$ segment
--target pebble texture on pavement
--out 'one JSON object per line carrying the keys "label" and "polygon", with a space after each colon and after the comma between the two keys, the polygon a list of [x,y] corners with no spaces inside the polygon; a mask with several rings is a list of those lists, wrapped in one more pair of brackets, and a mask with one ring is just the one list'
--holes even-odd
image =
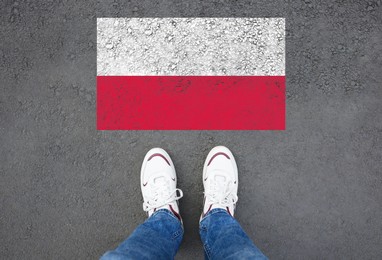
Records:
{"label": "pebble texture on pavement", "polygon": [[258,18],[211,18],[207,20],[199,18],[121,18],[117,19],[99,18],[97,22],[97,75],[193,75],[243,75],[258,76],[285,75],[285,20],[281,18],[266,19]]}
{"label": "pebble texture on pavement", "polygon": [[[186,231],[177,259],[203,259],[203,252],[198,233],[198,221],[202,209],[203,191],[201,175],[204,159],[210,149],[217,145],[227,145],[235,155],[239,169],[239,201],[235,216],[259,248],[271,259],[380,259],[382,255],[382,50],[382,8],[380,0],[355,1],[225,0],[204,1],[134,0],[77,1],[71,0],[21,1],[5,0],[0,2],[0,252],[3,259],[96,259],[106,251],[116,246],[145,219],[139,185],[139,173],[143,156],[152,147],[163,147],[171,155],[177,169],[179,186],[185,193],[179,204]],[[285,17],[286,29],[287,127],[286,131],[97,131],[95,125],[97,17]]]}

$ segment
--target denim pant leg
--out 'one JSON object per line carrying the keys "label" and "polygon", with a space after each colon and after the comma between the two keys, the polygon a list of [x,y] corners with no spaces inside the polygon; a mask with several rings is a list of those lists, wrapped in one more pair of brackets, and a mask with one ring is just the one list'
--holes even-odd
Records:
{"label": "denim pant leg", "polygon": [[254,244],[244,231],[237,221],[223,209],[213,209],[208,213],[200,223],[200,235],[204,247],[206,259],[268,259]]}
{"label": "denim pant leg", "polygon": [[141,225],[137,227],[133,233],[114,250],[106,252],[101,258],[101,260],[128,259],[173,259],[179,247],[184,233],[182,223],[169,211],[165,209],[162,209],[157,211]]}

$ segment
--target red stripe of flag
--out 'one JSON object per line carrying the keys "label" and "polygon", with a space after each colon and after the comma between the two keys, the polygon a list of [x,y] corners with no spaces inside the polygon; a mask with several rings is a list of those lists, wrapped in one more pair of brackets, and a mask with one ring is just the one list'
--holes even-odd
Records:
{"label": "red stripe of flag", "polygon": [[285,130],[285,76],[97,76],[97,130],[103,130]]}

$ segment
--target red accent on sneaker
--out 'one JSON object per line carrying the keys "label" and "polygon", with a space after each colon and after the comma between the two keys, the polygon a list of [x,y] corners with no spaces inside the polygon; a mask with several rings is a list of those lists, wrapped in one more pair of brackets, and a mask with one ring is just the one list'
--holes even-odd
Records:
{"label": "red accent on sneaker", "polygon": [[169,166],[171,166],[169,162],[165,156],[159,153],[154,153],[156,154],[152,154],[148,159],[149,162],[153,157],[158,156],[162,157],[166,162]]}
{"label": "red accent on sneaker", "polygon": [[204,218],[211,209],[212,205],[213,204],[211,204],[208,209],[205,213],[203,211],[203,215],[202,218]]}
{"label": "red accent on sneaker", "polygon": [[227,212],[232,216],[230,217],[233,217],[229,209],[229,207],[225,207],[227,208]]}
{"label": "red accent on sneaker", "polygon": [[213,159],[219,155],[223,155],[228,159],[230,159],[230,157],[226,154],[222,152],[217,152],[219,153],[214,154],[208,163],[207,166],[209,166]]}
{"label": "red accent on sneaker", "polygon": [[175,216],[181,221],[181,216],[178,214],[180,213],[178,213],[173,209],[171,205],[169,205],[170,209]]}

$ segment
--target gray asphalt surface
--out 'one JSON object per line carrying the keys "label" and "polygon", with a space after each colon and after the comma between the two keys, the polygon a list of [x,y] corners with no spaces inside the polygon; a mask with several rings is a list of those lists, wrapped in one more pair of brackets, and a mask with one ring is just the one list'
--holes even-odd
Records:
{"label": "gray asphalt surface", "polygon": [[[272,259],[382,259],[382,253],[382,49],[382,1],[231,1],[141,1],[17,1],[3,0],[0,4],[0,254],[2,259],[96,259],[107,250],[116,246],[145,219],[139,187],[139,172],[142,158],[151,147],[160,146],[169,152],[177,168],[179,184],[185,195],[180,204],[186,233],[178,255],[178,259],[203,259],[203,253],[198,233],[198,221],[202,206],[203,193],[201,175],[203,161],[209,150],[216,145],[225,145],[233,151],[238,162],[240,183],[237,218],[258,247]],[[96,52],[96,17],[136,17],[286,17],[287,131],[97,131],[95,126]]]}

